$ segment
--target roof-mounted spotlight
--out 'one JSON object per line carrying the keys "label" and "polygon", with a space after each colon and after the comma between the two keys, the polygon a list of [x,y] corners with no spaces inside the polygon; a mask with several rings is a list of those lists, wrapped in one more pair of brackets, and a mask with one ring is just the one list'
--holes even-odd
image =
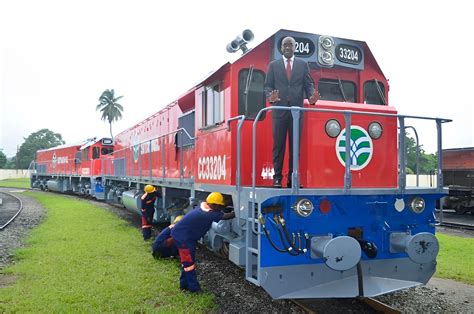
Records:
{"label": "roof-mounted spotlight", "polygon": [[253,32],[251,30],[247,29],[246,29],[239,35],[227,45],[227,50],[229,53],[233,53],[240,49],[241,49],[243,53],[247,53],[248,49],[246,45],[249,42],[253,40],[254,36]]}

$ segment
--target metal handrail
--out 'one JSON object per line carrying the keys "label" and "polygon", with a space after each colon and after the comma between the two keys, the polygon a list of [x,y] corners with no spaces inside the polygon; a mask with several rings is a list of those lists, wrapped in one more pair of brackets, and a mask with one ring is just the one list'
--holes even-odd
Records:
{"label": "metal handrail", "polygon": [[[185,128],[179,128],[179,129],[151,138],[141,141],[136,144],[128,146],[109,154],[112,155],[123,152],[123,159],[127,160],[125,152],[131,148],[135,146],[139,145],[139,163],[138,167],[139,180],[142,180],[142,174],[143,167],[141,159],[142,153],[142,149],[141,145],[149,141],[150,165],[150,169],[149,178],[153,177],[152,176],[152,146],[151,142],[154,140],[161,140],[162,162],[162,180],[164,180],[166,176],[165,160],[166,156],[165,151],[164,140],[167,136],[179,133],[181,139],[181,143],[183,143],[183,133],[191,140],[195,140],[197,138],[190,135]],[[184,181],[184,177],[183,156],[182,152],[184,145],[179,146],[180,158],[180,183],[182,184]],[[114,158],[112,159],[107,159],[110,163],[120,158]],[[134,172],[132,167],[132,174]]]}
{"label": "metal handrail", "polygon": [[237,150],[236,155],[237,153],[236,168],[236,185],[237,195],[236,208],[239,210],[236,212],[240,213],[240,204],[241,182],[241,157],[240,159],[241,153],[241,130],[243,123],[245,120],[245,115],[240,115],[238,116],[237,116],[227,120],[227,124],[228,126],[227,130],[230,131],[230,122],[235,121],[233,120],[238,120],[237,133]]}
{"label": "metal handrail", "polygon": [[415,127],[411,126],[405,126],[405,129],[411,129],[414,131],[416,143],[416,162],[415,160],[416,168],[416,186],[419,187],[419,156],[420,150],[419,139],[417,131]]}
{"label": "metal handrail", "polygon": [[[393,114],[385,113],[378,113],[350,110],[327,109],[295,107],[270,106],[260,110],[254,120],[252,130],[252,192],[251,196],[252,202],[252,213],[251,217],[255,220],[254,213],[256,198],[256,126],[260,118],[264,112],[274,110],[291,110],[293,118],[293,130],[299,130],[299,115],[294,113],[298,111],[340,113],[344,114],[346,125],[346,151],[344,189],[347,194],[351,188],[350,157],[350,133],[351,119],[352,115],[379,116],[394,117],[398,118],[400,126],[400,145],[399,150],[400,154],[399,161],[399,192],[402,193],[405,189],[406,175],[404,166],[405,162],[404,158],[406,153],[405,142],[405,128],[404,121],[408,118],[436,121],[438,134],[437,140],[438,162],[438,182],[437,191],[441,192],[443,186],[441,169],[442,165],[441,124],[443,123],[452,122],[452,120],[443,118],[435,118],[419,116]],[[296,136],[297,132],[293,132],[293,139],[293,172],[297,174],[292,176],[293,181],[292,194],[297,194],[299,189],[298,166],[299,162],[298,155],[299,142],[300,138]]]}

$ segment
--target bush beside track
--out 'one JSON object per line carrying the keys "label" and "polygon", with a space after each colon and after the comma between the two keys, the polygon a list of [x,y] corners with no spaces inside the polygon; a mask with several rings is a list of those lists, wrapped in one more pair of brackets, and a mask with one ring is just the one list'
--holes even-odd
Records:
{"label": "bush beside track", "polygon": [[150,242],[144,243],[138,230],[105,210],[92,205],[85,201],[53,194],[28,192],[27,195],[33,197],[47,209],[47,216],[43,223],[34,230],[26,241],[26,246],[15,253],[17,262],[1,272],[17,278],[13,284],[0,289],[0,312],[150,312],[157,311],[180,312],[202,312],[211,310],[215,307],[212,295],[208,293],[193,295],[181,292],[178,284],[179,272],[177,260],[166,260],[156,261],[150,256]]}

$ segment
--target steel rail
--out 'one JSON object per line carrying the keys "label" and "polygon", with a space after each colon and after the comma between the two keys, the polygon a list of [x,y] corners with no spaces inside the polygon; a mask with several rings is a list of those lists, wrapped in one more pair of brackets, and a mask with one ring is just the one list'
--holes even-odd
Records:
{"label": "steel rail", "polygon": [[294,299],[290,299],[291,302],[304,311],[304,313],[311,314],[316,314],[317,312],[307,306],[302,302],[299,300]]}
{"label": "steel rail", "polygon": [[438,225],[440,226],[452,228],[464,230],[474,230],[474,225],[460,223],[448,222],[443,222]]}
{"label": "steel rail", "polygon": [[379,313],[392,314],[399,314],[402,312],[392,307],[373,298],[367,297],[359,297],[356,299],[364,303]]}
{"label": "steel rail", "polygon": [[4,224],[0,226],[0,230],[2,230],[6,228],[15,218],[19,215],[23,208],[23,204],[20,198],[12,194],[7,192],[1,191],[0,194],[4,194],[12,197],[19,201],[19,208],[17,212]]}

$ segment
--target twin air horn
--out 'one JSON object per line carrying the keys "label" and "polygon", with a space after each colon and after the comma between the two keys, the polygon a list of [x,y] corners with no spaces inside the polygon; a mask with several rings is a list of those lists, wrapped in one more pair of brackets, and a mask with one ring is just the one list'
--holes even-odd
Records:
{"label": "twin air horn", "polygon": [[249,50],[246,45],[249,42],[253,40],[254,36],[253,32],[251,30],[247,29],[246,29],[227,45],[227,48],[226,48],[229,53],[233,53],[240,49],[241,49],[244,54]]}

